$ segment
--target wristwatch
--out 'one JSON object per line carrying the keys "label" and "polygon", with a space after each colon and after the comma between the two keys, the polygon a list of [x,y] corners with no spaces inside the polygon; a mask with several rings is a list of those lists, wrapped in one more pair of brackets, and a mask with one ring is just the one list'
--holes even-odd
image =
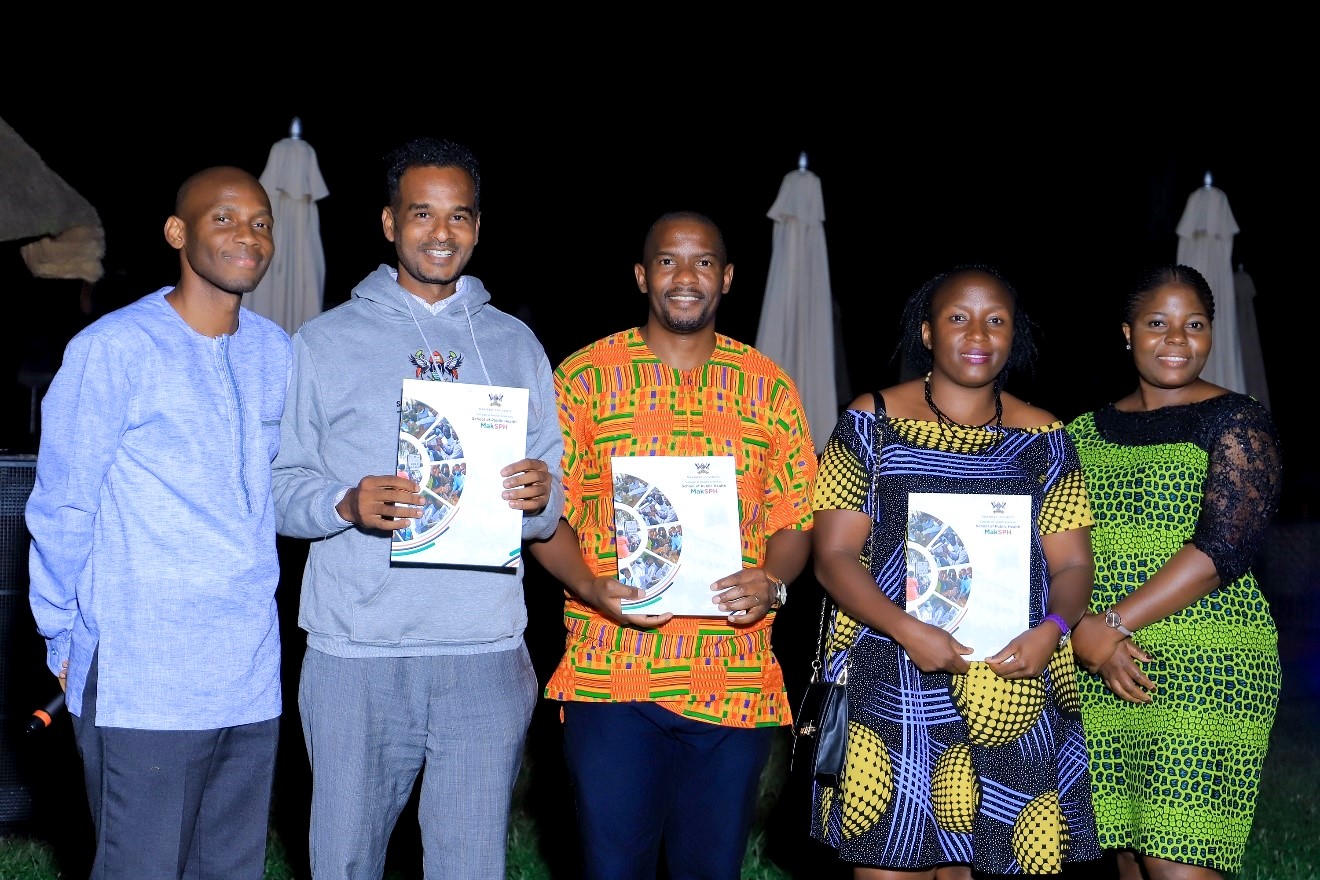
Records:
{"label": "wristwatch", "polygon": [[771,607],[776,609],[786,604],[787,598],[787,587],[784,581],[768,571],[763,569],[767,577],[776,587],[776,598]]}
{"label": "wristwatch", "polygon": [[1120,616],[1116,611],[1111,609],[1105,613],[1104,618],[1106,625],[1122,634],[1124,637],[1133,637],[1133,632],[1124,626]]}

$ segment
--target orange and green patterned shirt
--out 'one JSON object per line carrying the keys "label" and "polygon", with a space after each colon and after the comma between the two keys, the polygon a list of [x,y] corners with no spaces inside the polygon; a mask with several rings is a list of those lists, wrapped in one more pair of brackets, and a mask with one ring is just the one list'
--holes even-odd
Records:
{"label": "orange and green patterned shirt", "polygon": [[[743,567],[759,567],[764,561],[768,538],[779,529],[809,530],[812,526],[811,492],[818,461],[795,384],[782,368],[754,348],[718,333],[712,358],[698,368],[684,372],[663,365],[635,328],[599,340],[564,359],[554,374],[564,440],[565,519],[575,529],[587,564],[599,575],[618,576],[611,465],[613,456],[680,455],[735,456]],[[614,625],[566,593],[566,652],[545,688],[545,697],[561,701],[652,701],[684,716],[730,727],[783,726],[791,722],[782,672],[770,646],[774,613],[749,628],[734,628],[722,617],[675,617],[658,629],[642,630]]]}

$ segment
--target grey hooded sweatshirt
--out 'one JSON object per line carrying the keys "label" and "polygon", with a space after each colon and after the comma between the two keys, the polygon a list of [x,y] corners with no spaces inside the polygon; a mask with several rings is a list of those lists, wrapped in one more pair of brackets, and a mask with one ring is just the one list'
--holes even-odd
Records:
{"label": "grey hooded sweatshirt", "polygon": [[477,653],[510,650],[520,646],[527,621],[522,565],[508,571],[390,566],[390,535],[347,525],[334,510],[338,499],[365,476],[396,473],[402,379],[420,378],[529,388],[527,457],[546,461],[552,477],[552,497],[541,514],[524,516],[523,539],[549,538],[563,510],[562,447],[551,367],[541,343],[523,322],[489,304],[490,296],[478,278],[463,275],[441,313],[433,315],[397,283],[397,270],[383,264],[353,289],[350,300],[306,322],[293,337],[293,372],[281,426],[281,446],[274,463],[273,488],[279,533],[311,540],[303,577],[298,621],[311,648],[343,658]]}

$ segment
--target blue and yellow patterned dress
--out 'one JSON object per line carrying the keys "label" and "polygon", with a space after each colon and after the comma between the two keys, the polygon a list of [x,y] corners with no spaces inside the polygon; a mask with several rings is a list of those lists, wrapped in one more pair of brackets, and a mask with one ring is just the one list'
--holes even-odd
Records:
{"label": "blue and yellow patterned dress", "polygon": [[[828,676],[835,679],[847,648],[850,721],[846,767],[838,788],[815,785],[811,835],[833,847],[845,862],[896,869],[926,869],[945,863],[965,863],[986,874],[1060,874],[1064,864],[1099,859],[1073,653],[1067,644],[1058,650],[1040,679],[1000,680],[985,662],[972,662],[968,674],[922,673],[891,638],[836,610],[831,629]],[[855,509],[871,514],[874,554],[862,553],[879,589],[901,607],[907,607],[909,492],[1029,495],[1035,531],[1031,537],[1029,620],[1023,626],[1038,624],[1047,612],[1049,577],[1039,535],[1090,526],[1091,517],[1083,478],[1073,445],[1060,422],[1031,429],[942,427],[934,421],[881,418],[883,441],[876,479],[877,506],[869,497],[876,460],[876,416],[851,409],[842,415],[823,453],[814,493],[814,509]]]}
{"label": "blue and yellow patterned dress", "polygon": [[1262,767],[1279,699],[1281,676],[1275,622],[1250,567],[1278,510],[1282,481],[1277,433],[1267,409],[1246,395],[1231,393],[1201,402],[1128,413],[1111,406],[1080,416],[1069,424],[1087,479],[1095,521],[1092,534],[1097,580],[1090,610],[1101,613],[1144,583],[1189,540],[1212,559],[1222,585],[1189,607],[1136,631],[1135,640],[1155,657],[1142,667],[1158,685],[1150,704],[1132,704],[1113,695],[1098,676],[1079,671],[1079,685],[1094,777],[1094,798],[1101,846],[1238,873],[1253,819]]}

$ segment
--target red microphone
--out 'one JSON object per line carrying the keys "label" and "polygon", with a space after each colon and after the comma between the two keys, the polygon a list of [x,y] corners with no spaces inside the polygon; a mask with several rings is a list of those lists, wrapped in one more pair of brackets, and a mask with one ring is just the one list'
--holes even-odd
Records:
{"label": "red microphone", "polygon": [[34,710],[26,725],[26,732],[32,733],[46,729],[51,725],[53,718],[65,705],[65,695],[61,690],[46,706]]}

